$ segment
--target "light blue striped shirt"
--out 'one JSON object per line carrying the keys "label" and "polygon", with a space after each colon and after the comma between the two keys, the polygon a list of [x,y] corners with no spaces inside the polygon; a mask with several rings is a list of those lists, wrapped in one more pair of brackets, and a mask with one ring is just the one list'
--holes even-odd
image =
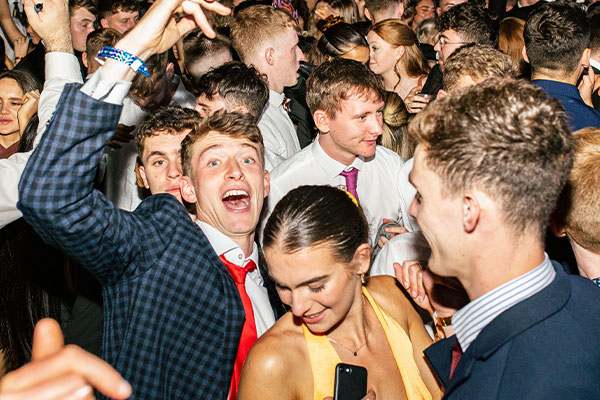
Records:
{"label": "light blue striped shirt", "polygon": [[520,302],[534,295],[546,287],[554,280],[556,273],[546,253],[545,258],[541,265],[530,271],[500,286],[471,302],[456,312],[452,319],[452,323],[459,343],[464,353],[470,345],[490,322],[503,312]]}

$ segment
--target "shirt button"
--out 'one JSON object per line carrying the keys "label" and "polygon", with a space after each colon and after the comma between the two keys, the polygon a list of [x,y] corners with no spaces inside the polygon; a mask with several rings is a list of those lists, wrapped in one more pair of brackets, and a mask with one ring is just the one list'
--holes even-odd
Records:
{"label": "shirt button", "polygon": [[238,260],[239,258],[241,260],[243,257],[240,253],[238,256]]}

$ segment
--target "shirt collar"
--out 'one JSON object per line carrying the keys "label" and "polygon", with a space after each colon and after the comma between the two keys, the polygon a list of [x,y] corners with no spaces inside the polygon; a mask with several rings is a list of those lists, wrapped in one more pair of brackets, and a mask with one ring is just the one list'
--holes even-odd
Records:
{"label": "shirt collar", "polygon": [[551,97],[561,96],[565,96],[573,98],[578,100],[583,101],[577,87],[571,84],[567,83],[544,79],[536,79],[531,82],[535,84],[543,89]]}
{"label": "shirt collar", "polygon": [[227,260],[232,263],[241,267],[245,266],[250,260],[254,261],[255,265],[258,266],[258,249],[256,243],[253,244],[253,251],[249,257],[245,257],[243,250],[230,238],[212,226],[202,221],[196,220],[196,222],[207,238],[211,246],[218,256],[224,255]]}
{"label": "shirt collar", "polygon": [[556,273],[546,253],[543,262],[536,268],[502,285],[472,301],[455,313],[451,320],[456,333],[456,337],[464,353],[470,345],[490,322],[503,312],[520,302],[534,295],[546,287],[554,280]]}
{"label": "shirt collar", "polygon": [[347,166],[335,160],[325,153],[325,152],[320,145],[319,141],[320,135],[317,135],[312,145],[312,152],[313,156],[319,165],[324,169],[328,176],[335,177],[339,175],[342,171],[352,169],[350,168],[355,168],[360,171],[364,163],[364,159],[361,157],[356,157],[352,164]]}
{"label": "shirt collar", "polygon": [[269,103],[276,107],[281,106],[283,102],[285,95],[282,93],[278,93],[272,90],[269,90]]}

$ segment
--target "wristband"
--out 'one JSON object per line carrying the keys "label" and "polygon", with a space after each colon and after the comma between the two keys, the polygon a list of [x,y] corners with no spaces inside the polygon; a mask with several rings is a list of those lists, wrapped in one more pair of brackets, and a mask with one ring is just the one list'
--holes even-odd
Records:
{"label": "wristband", "polygon": [[95,58],[100,62],[103,63],[103,59],[109,58],[129,65],[132,70],[138,72],[149,78],[149,72],[145,62],[136,56],[132,54],[116,48],[106,46],[105,45]]}

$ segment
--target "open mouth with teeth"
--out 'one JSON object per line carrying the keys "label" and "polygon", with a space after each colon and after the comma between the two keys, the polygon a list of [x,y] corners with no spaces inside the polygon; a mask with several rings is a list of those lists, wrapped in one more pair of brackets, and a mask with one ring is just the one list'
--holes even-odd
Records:
{"label": "open mouth with teeth", "polygon": [[229,190],[223,195],[222,200],[226,207],[231,210],[236,211],[243,211],[249,208],[250,204],[250,196],[245,190],[241,190]]}

